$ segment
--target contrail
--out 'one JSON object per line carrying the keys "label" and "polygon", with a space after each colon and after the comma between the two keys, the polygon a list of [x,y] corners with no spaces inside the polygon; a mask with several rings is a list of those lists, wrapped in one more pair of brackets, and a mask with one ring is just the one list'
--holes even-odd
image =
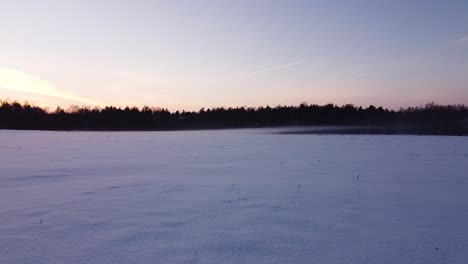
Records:
{"label": "contrail", "polygon": [[249,76],[250,76],[262,73],[278,70],[287,68],[299,65],[303,63],[303,61],[298,61],[296,62],[287,64],[273,67],[268,68],[260,70],[255,71],[248,74],[246,75]]}
{"label": "contrail", "polygon": [[67,99],[91,105],[102,105],[99,102],[89,99],[75,95],[69,92],[63,91],[51,85],[47,82],[35,76],[30,75],[24,72],[18,70],[8,69],[0,69],[0,88],[10,89],[13,90],[33,93],[43,95],[51,96],[59,98]]}

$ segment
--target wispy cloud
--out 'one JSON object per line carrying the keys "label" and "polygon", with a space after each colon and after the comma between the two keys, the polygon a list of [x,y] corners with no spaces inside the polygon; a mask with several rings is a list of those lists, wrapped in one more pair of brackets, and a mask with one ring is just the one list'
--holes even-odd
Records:
{"label": "wispy cloud", "polygon": [[292,67],[297,66],[304,63],[303,61],[296,61],[298,62],[294,62],[282,65],[271,67],[255,71],[246,74],[247,77],[253,77],[259,74],[260,74],[268,72],[275,71]]}
{"label": "wispy cloud", "polygon": [[460,38],[454,41],[453,41],[452,45],[455,45],[468,44],[468,36],[467,36]]}
{"label": "wispy cloud", "polygon": [[0,88],[10,89],[17,91],[28,92],[43,95],[66,99],[91,105],[102,105],[99,102],[86,98],[78,96],[72,93],[61,90],[53,86],[47,82],[37,77],[18,70],[10,69],[0,69]]}

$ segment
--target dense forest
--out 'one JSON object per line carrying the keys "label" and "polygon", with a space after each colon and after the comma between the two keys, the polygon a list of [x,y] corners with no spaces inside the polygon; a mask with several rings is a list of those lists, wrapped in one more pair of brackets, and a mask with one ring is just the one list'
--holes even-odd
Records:
{"label": "dense forest", "polygon": [[5,101],[0,101],[0,129],[39,130],[113,130],[117,131],[130,130],[166,130],[199,129],[241,128],[256,127],[301,126],[348,126],[393,128],[393,132],[407,132],[423,134],[445,134],[464,135],[468,134],[468,108],[463,105],[439,105],[432,103],[425,106],[407,108],[394,111],[371,105],[365,108],[349,104],[341,106],[331,104],[319,105],[302,103],[298,106],[291,106],[263,107],[253,108],[249,107],[200,109],[196,112],[171,112],[166,109],[145,107],[141,108],[131,107],[122,108],[110,107],[101,108],[71,107],[66,110],[58,108],[54,111],[48,111],[42,108],[24,103]]}

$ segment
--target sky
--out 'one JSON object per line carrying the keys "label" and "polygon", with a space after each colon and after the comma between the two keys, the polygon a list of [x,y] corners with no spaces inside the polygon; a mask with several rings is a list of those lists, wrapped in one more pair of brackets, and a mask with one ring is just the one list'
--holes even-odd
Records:
{"label": "sky", "polygon": [[299,1],[253,0],[248,1],[198,0],[179,1],[119,0],[0,0],[0,99],[16,100],[54,109],[58,106],[146,106],[163,107],[172,110],[195,110],[219,106],[265,106],[332,103],[340,105],[349,103],[365,106],[372,104],[395,109],[435,102],[442,104],[468,104],[468,1],[412,0]]}

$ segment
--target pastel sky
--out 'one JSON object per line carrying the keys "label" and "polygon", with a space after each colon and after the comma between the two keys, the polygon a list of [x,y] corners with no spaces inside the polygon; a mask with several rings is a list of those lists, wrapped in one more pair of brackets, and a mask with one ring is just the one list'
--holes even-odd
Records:
{"label": "pastel sky", "polygon": [[321,104],[325,103],[367,105],[371,104],[394,108],[424,104],[433,101],[444,104],[468,104],[468,1],[396,0],[381,1],[373,0],[274,1],[171,0],[165,1],[123,0],[0,0],[0,99],[27,101],[37,105],[50,107],[75,105],[158,106],[176,110],[197,110],[202,107],[225,106],[247,106],[297,104],[304,102]]}

